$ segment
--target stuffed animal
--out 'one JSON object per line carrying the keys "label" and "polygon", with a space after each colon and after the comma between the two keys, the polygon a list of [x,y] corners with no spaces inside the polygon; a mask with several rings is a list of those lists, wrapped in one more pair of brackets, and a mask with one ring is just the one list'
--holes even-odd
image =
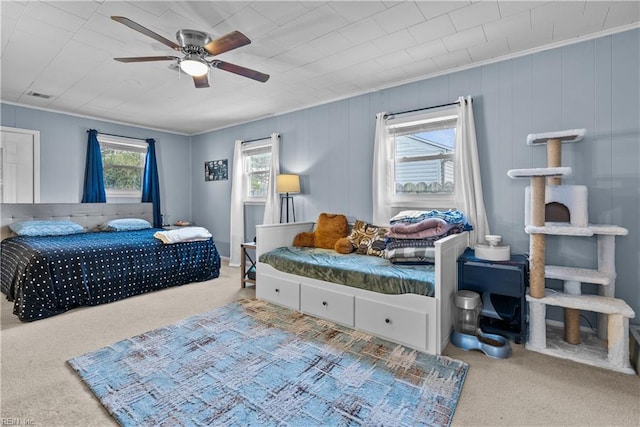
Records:
{"label": "stuffed animal", "polygon": [[337,240],[334,246],[335,251],[341,254],[347,254],[351,253],[356,249],[352,243],[348,238],[349,237],[344,237]]}
{"label": "stuffed animal", "polygon": [[318,218],[316,229],[312,232],[303,232],[296,235],[293,242],[293,246],[312,247],[330,249],[336,249],[336,243],[339,239],[344,238],[348,235],[348,222],[346,216],[341,214],[335,214],[321,213]]}

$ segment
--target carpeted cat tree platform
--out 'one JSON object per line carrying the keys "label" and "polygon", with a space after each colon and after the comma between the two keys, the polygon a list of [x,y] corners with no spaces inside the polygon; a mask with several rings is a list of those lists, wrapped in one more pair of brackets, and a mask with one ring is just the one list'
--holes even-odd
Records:
{"label": "carpeted cat tree platform", "polygon": [[[532,184],[525,189],[525,232],[530,235],[530,289],[527,298],[529,305],[529,337],[525,348],[554,356],[630,374],[636,373],[630,365],[629,352],[629,319],[635,317],[635,313],[623,300],[615,298],[615,236],[626,236],[628,229],[613,225],[593,225],[588,222],[588,189],[584,186],[563,184],[562,178],[571,174],[572,169],[561,165],[561,144],[581,141],[585,133],[584,128],[527,135],[527,145],[547,145],[547,168],[541,168],[508,170],[508,176],[512,178],[529,178]],[[597,269],[589,269],[550,265],[545,264],[545,235],[574,236],[597,236]],[[546,305],[564,307],[564,330],[559,331],[546,323]],[[580,310],[598,312],[598,325],[596,335],[580,330]],[[599,285],[599,295],[582,295],[582,282]],[[564,281],[563,292],[546,288],[545,279],[558,279]]]}

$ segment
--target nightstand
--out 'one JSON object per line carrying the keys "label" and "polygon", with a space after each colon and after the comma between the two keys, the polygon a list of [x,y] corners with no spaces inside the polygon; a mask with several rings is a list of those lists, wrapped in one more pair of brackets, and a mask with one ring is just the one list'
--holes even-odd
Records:
{"label": "nightstand", "polygon": [[241,244],[241,288],[245,288],[247,283],[255,284],[255,273],[256,263],[251,255],[256,248],[256,244],[253,242],[246,242]]}
{"label": "nightstand", "polygon": [[[526,289],[529,283],[529,265],[528,258],[524,255],[512,253],[510,261],[492,261],[476,258],[474,250],[468,248],[458,259],[458,289],[475,291],[480,294],[483,300],[483,311],[481,315],[480,325],[483,332],[499,334],[511,338],[517,344],[526,342],[527,332],[527,316]],[[490,311],[490,305],[494,307]]]}

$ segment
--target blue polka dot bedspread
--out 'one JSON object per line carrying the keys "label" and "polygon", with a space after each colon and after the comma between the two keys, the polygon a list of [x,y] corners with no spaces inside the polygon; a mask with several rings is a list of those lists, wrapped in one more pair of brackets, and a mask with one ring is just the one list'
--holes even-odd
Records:
{"label": "blue polka dot bedspread", "polygon": [[212,239],[171,244],[165,244],[152,236],[159,229],[147,229],[138,231],[84,233],[62,236],[34,237],[14,237],[3,240],[0,247],[0,289],[14,305],[14,313],[23,321],[31,321],[50,317],[80,306],[92,306],[116,301],[132,296],[170,287],[218,278],[220,269],[220,256]]}

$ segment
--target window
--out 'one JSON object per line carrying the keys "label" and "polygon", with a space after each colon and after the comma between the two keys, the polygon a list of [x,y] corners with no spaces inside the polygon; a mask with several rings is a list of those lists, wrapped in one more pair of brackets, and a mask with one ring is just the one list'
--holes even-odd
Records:
{"label": "window", "polygon": [[145,160],[148,147],[146,141],[98,134],[98,139],[100,146],[103,165],[103,169],[105,189],[107,197],[122,197],[141,198],[142,194],[142,183],[145,164]]}
{"label": "window", "polygon": [[392,119],[387,122],[387,128],[392,146],[392,189],[391,200],[393,205],[400,206],[424,205],[428,199],[428,205],[434,206],[434,203],[451,206],[454,198],[454,167],[455,131],[457,120],[457,113],[454,108],[407,118]]}
{"label": "window", "polygon": [[248,143],[244,145],[242,150],[243,156],[244,171],[246,176],[245,201],[254,202],[265,202],[267,195],[272,159],[271,141],[268,142]]}

